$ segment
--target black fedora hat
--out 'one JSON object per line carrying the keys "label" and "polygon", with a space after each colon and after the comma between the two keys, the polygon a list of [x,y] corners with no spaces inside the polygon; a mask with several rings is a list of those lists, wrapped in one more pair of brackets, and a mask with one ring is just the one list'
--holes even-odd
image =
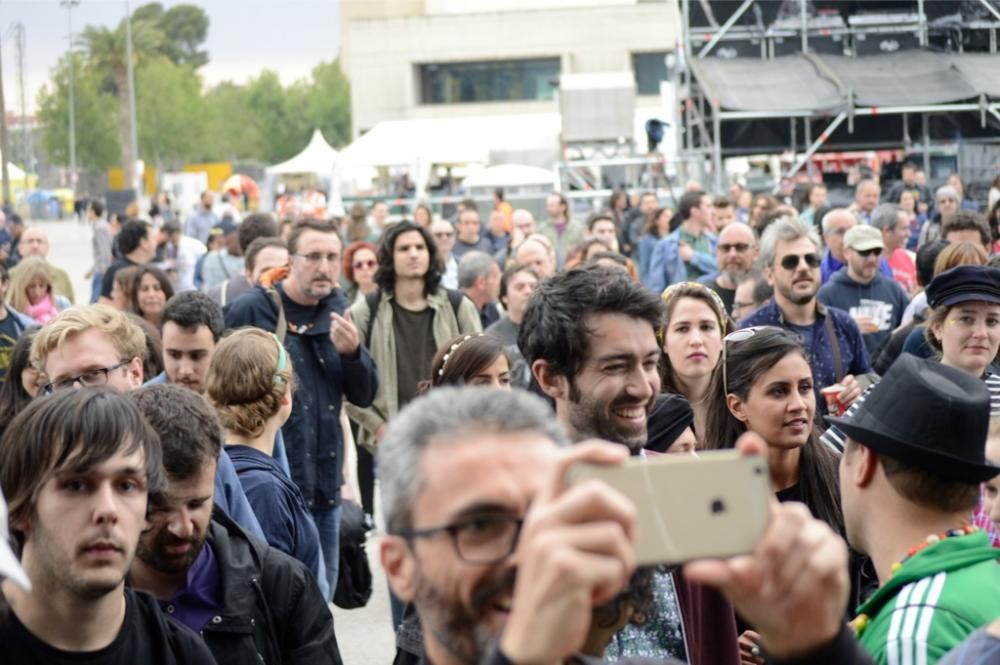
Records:
{"label": "black fedora hat", "polygon": [[1000,468],[985,461],[985,450],[990,414],[990,394],[984,382],[964,371],[903,353],[851,417],[826,417],[827,422],[836,426],[857,443],[948,480],[968,482],[982,482],[1000,474]]}

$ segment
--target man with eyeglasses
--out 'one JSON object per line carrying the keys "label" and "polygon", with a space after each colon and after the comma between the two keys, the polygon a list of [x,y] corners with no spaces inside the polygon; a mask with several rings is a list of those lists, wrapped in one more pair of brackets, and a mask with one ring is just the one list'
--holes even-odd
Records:
{"label": "man with eyeglasses", "polygon": [[716,250],[716,260],[719,270],[699,278],[697,281],[709,287],[719,295],[725,305],[727,311],[732,311],[737,287],[744,277],[750,273],[758,256],[756,240],[753,230],[747,225],[728,223],[720,233]]}
{"label": "man with eyeglasses", "polygon": [[844,236],[846,267],[837,272],[819,291],[818,298],[824,305],[848,312],[858,325],[870,356],[875,357],[881,346],[901,323],[903,313],[909,301],[903,289],[896,281],[881,274],[879,270],[879,263],[884,247],[882,231],[872,226],[855,226]]}
{"label": "man with eyeglasses", "polygon": [[[32,343],[31,362],[45,377],[41,390],[42,396],[81,387],[107,386],[117,392],[125,393],[140,388],[143,377],[143,358],[146,348],[145,333],[125,314],[105,305],[75,306],[62,312],[40,329]],[[259,524],[242,489],[235,469],[227,456],[222,456],[215,479],[220,508],[251,533],[263,537]]]}
{"label": "man with eyeglasses", "polygon": [[820,268],[819,241],[814,228],[794,218],[789,217],[777,220],[767,228],[761,240],[761,259],[765,275],[774,287],[774,297],[754,313],[739,322],[739,328],[758,326],[777,326],[793,331],[801,337],[808,356],[815,384],[818,412],[826,413],[826,402],[821,393],[822,388],[838,384],[843,386],[838,398],[841,404],[849,405],[860,396],[862,389],[855,377],[871,371],[870,357],[857,325],[846,311],[827,307],[817,300],[820,283]]}
{"label": "man with eyeglasses", "polygon": [[442,277],[442,285],[446,288],[454,289],[458,288],[458,261],[452,253],[455,243],[456,232],[454,226],[447,220],[438,219],[431,223],[430,230],[444,266],[444,271]]}
{"label": "man with eyeglasses", "polygon": [[[588,665],[605,663],[600,652],[606,639],[589,640],[606,628],[593,620],[597,606],[614,606],[635,568],[630,543],[634,533],[635,507],[621,494],[599,481],[566,487],[564,474],[573,463],[621,464],[628,455],[623,447],[593,441],[566,448],[567,435],[542,402],[523,391],[495,391],[483,388],[439,388],[409,405],[390,426],[378,454],[387,535],[380,542],[379,555],[390,584],[397,594],[415,605],[422,628],[423,665],[525,665],[534,663]],[[685,574],[723,590],[747,620],[759,627],[769,662],[861,664],[868,661],[842,621],[849,584],[846,573],[847,552],[843,541],[799,504],[774,505],[769,527],[754,554],[729,561],[689,562]],[[763,453],[763,442],[749,434],[738,445],[745,453]],[[626,658],[618,663],[677,663],[681,661]]]}
{"label": "man with eyeglasses", "polygon": [[375,397],[378,381],[375,365],[347,311],[347,299],[337,282],[341,265],[342,243],[335,225],[319,219],[305,219],[294,223],[288,239],[289,264],[287,274],[275,281],[272,288],[260,285],[232,302],[225,311],[225,324],[228,329],[248,325],[276,334],[286,346],[299,386],[290,416],[282,429],[293,480],[302,492],[318,527],[330,593],[336,589],[339,565],[339,538],[344,459],[343,433],[340,424],[341,403],[345,399],[360,407],[368,407]]}

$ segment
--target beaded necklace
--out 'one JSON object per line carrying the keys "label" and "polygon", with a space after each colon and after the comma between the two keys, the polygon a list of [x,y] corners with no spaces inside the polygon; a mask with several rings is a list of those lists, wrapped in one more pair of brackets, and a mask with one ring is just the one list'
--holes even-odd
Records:
{"label": "beaded necklace", "polygon": [[[960,528],[950,529],[942,533],[928,535],[924,541],[909,549],[906,556],[891,565],[889,579],[911,558],[929,546],[947,539],[967,535],[976,532],[978,528],[969,524],[963,524]],[[856,635],[860,636],[870,622],[870,618],[867,614],[861,613],[850,622]]]}

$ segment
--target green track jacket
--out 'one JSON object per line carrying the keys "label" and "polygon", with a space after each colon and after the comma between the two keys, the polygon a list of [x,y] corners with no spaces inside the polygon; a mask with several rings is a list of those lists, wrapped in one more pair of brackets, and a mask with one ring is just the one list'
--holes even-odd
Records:
{"label": "green track jacket", "polygon": [[871,619],[859,636],[861,643],[872,655],[877,663],[885,665],[932,665],[977,629],[1000,617],[1000,550],[992,548],[985,533],[977,532],[972,534],[943,540],[924,549],[909,559],[858,611]]}

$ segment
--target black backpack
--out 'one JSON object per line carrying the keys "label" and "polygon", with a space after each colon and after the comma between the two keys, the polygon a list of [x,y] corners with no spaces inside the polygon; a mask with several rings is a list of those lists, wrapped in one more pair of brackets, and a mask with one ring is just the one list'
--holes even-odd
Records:
{"label": "black backpack", "polygon": [[[382,291],[379,289],[371,293],[366,295],[365,299],[369,309],[369,316],[365,338],[365,345],[370,348],[371,337],[373,330],[376,312],[382,297]],[[457,322],[459,309],[463,300],[467,297],[461,290],[446,289],[449,301]]]}

